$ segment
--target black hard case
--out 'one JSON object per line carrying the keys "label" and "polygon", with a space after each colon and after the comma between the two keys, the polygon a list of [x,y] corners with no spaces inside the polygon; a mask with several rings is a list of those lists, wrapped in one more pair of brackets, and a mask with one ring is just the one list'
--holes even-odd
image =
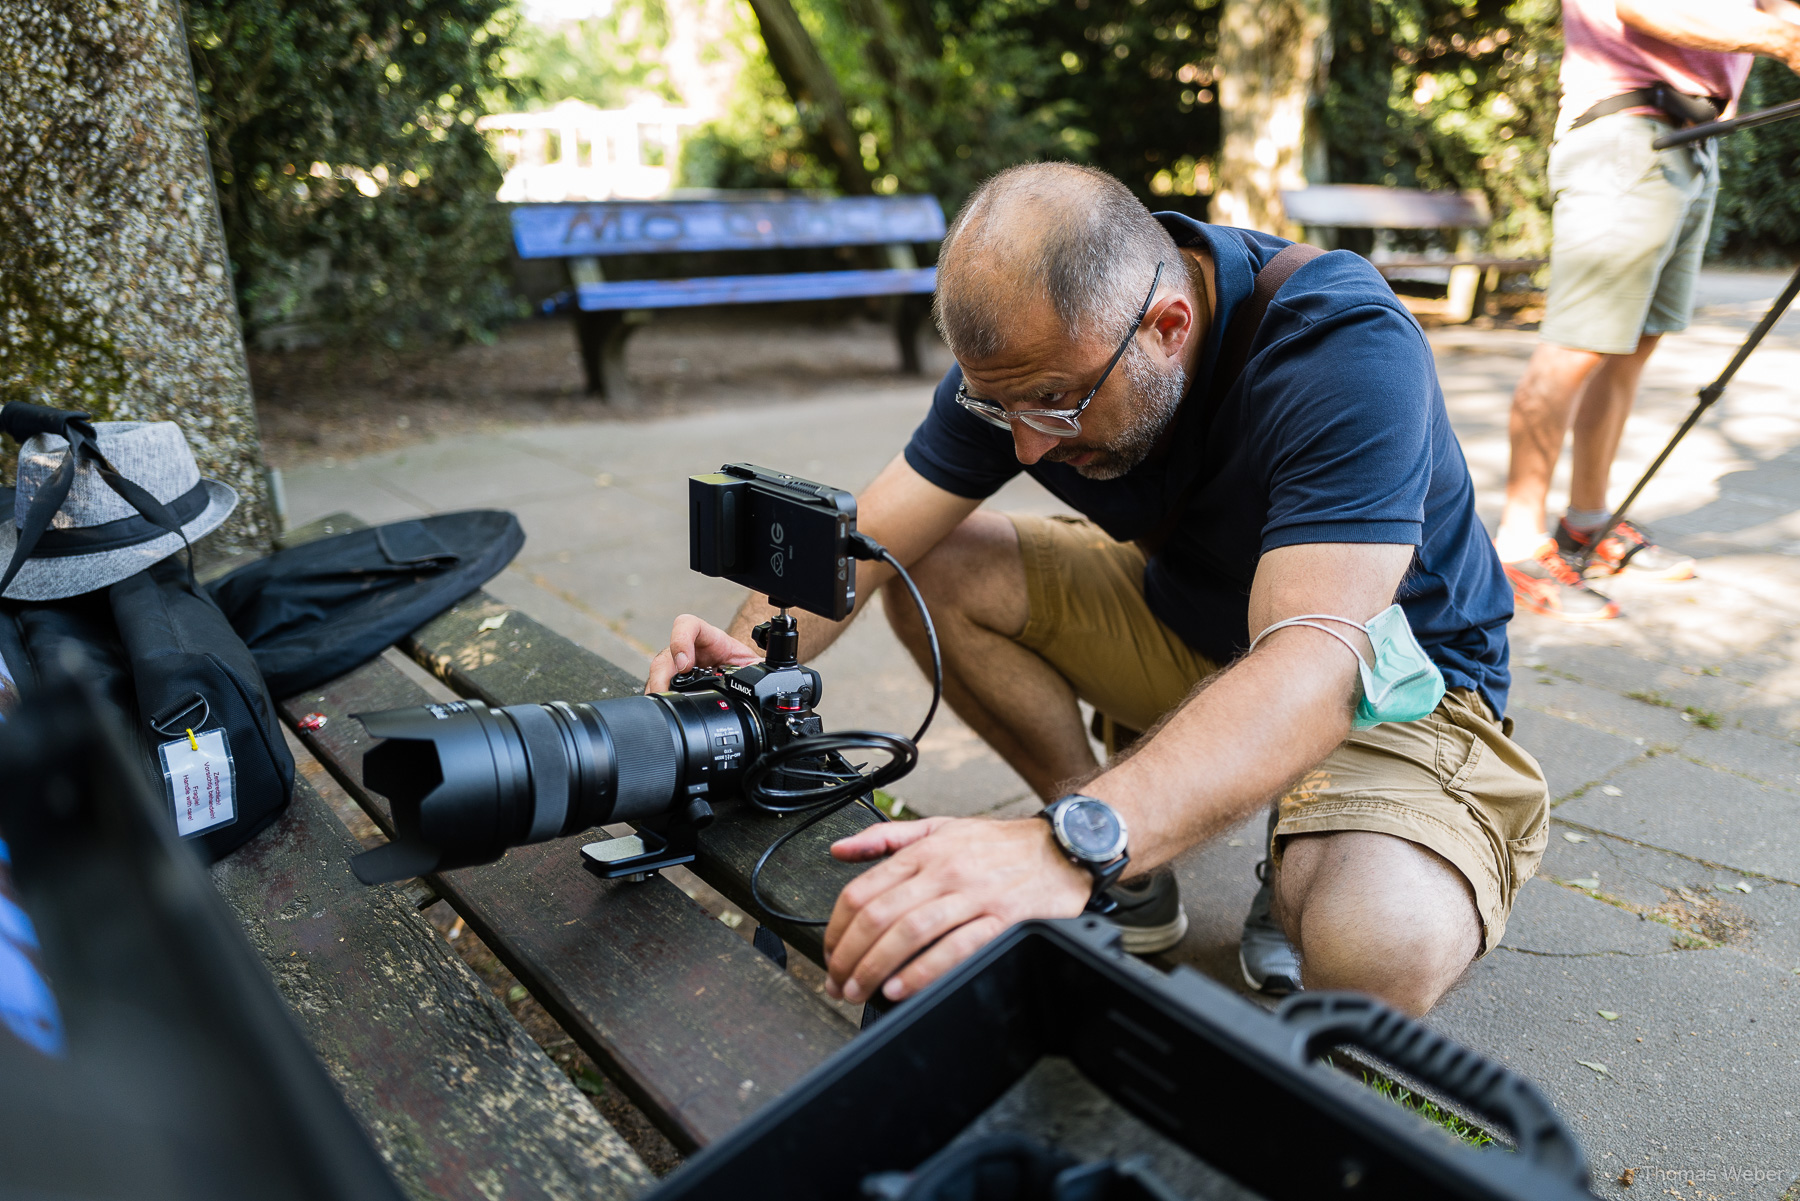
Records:
{"label": "black hard case", "polygon": [[[1578,1143],[1534,1085],[1371,1000],[1350,994],[1300,993],[1271,1015],[1186,967],[1166,977],[1116,950],[1116,932],[1095,918],[1020,924],[914,1000],[903,1004],[750,1121],[679,1169],[649,1199],[856,1198],[868,1173],[911,1170],[956,1137],[1044,1056],[1062,1056],[1131,1114],[1248,1189],[1273,1201],[1341,1196],[1551,1201],[1588,1197],[1586,1161]],[[1507,1129],[1518,1150],[1464,1147],[1317,1059],[1341,1045],[1356,1045]]]}

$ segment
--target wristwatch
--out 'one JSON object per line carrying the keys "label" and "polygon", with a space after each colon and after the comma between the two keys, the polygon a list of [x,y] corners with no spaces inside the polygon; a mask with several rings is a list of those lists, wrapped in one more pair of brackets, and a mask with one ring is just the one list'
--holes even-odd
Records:
{"label": "wristwatch", "polygon": [[1079,794],[1071,794],[1057,799],[1039,813],[1050,824],[1054,841],[1070,862],[1088,872],[1093,877],[1093,886],[1087,908],[1091,912],[1106,912],[1114,907],[1115,902],[1101,899],[1105,890],[1118,880],[1129,863],[1127,850],[1128,832],[1123,820],[1109,804],[1095,798]]}

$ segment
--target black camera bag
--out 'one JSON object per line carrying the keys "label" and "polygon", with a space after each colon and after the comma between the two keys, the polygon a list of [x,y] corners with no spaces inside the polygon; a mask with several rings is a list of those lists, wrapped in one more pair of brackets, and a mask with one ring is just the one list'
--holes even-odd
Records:
{"label": "black camera bag", "polygon": [[175,555],[104,590],[62,600],[30,603],[6,602],[0,635],[0,652],[17,678],[24,705],[31,705],[37,677],[71,644],[82,652],[94,677],[87,683],[113,710],[117,725],[131,731],[137,752],[155,780],[163,779],[158,747],[196,730],[223,729],[232,760],[235,820],[191,837],[209,861],[223,857],[267,826],[292,799],[294,765],[272,700],[250,652],[205,590],[193,583],[181,558]]}
{"label": "black camera bag", "polygon": [[275,705],[252,654],[207,592],[195,584],[178,559],[171,557],[112,586],[107,592],[120,642],[130,666],[137,707],[138,726],[151,746],[183,736],[186,729],[223,728],[233,757],[236,822],[194,836],[212,859],[220,858],[258,833],[284,809],[292,797],[294,762],[280,726]]}

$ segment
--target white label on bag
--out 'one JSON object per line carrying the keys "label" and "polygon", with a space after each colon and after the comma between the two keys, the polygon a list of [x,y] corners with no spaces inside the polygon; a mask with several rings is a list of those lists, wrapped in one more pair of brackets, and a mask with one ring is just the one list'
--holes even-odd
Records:
{"label": "white label on bag", "polygon": [[158,747],[178,834],[187,837],[236,821],[234,770],[224,730],[215,729],[197,733],[189,733]]}

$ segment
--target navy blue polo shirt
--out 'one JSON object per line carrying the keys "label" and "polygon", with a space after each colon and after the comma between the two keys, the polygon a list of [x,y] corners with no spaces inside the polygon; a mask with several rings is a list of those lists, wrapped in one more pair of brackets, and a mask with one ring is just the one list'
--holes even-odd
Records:
{"label": "navy blue polo shirt", "polygon": [[1511,591],[1475,509],[1472,481],[1448,418],[1431,351],[1418,325],[1369,262],[1348,251],[1325,254],[1298,268],[1269,306],[1242,374],[1208,414],[1206,400],[1226,323],[1252,292],[1254,273],[1290,243],[1258,232],[1211,225],[1166,212],[1157,216],[1180,245],[1203,245],[1217,264],[1219,314],[1176,420],[1169,452],[1112,481],[1087,480],[1066,463],[1019,464],[1011,437],[954,404],[961,369],[950,370],[904,453],[910,466],[930,482],[961,497],[985,500],[1022,469],[1117,540],[1147,538],[1193,484],[1175,532],[1146,566],[1144,588],[1149,609],[1198,653],[1224,664],[1249,647],[1248,598],[1260,556],[1280,546],[1327,542],[1411,544],[1416,554],[1396,597],[1419,640],[1451,686],[1475,689],[1500,716],[1510,682],[1506,626],[1513,612]]}

